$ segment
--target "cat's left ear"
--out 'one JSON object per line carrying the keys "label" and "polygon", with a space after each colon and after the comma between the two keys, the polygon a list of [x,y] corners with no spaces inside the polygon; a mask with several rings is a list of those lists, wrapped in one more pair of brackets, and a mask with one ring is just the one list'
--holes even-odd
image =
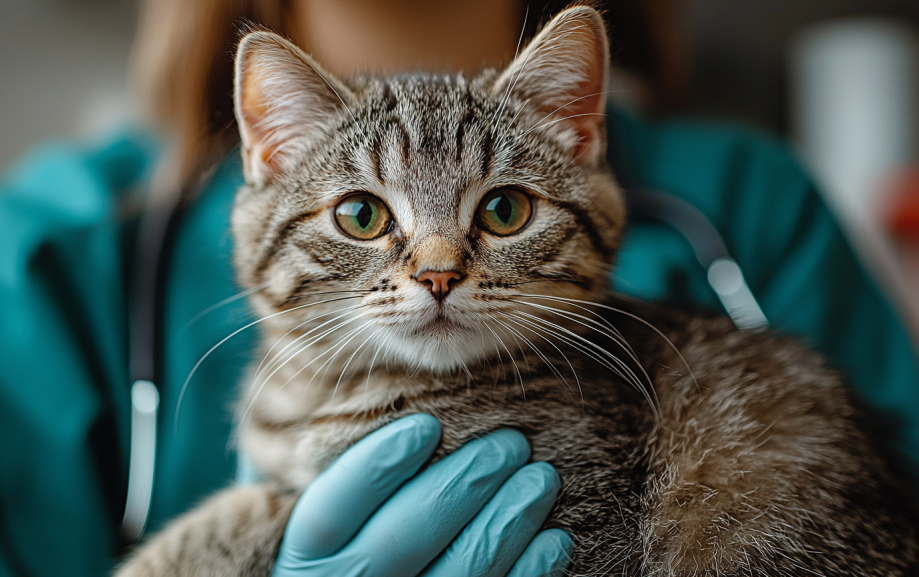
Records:
{"label": "cat's left ear", "polygon": [[550,21],[506,70],[498,78],[493,89],[499,96],[509,91],[519,101],[529,101],[525,106],[534,108],[543,119],[538,123],[562,136],[575,158],[581,163],[593,163],[599,160],[605,152],[605,95],[609,65],[608,41],[602,17],[595,9],[585,6],[577,6],[563,11]]}
{"label": "cat's left ear", "polygon": [[257,31],[246,34],[237,48],[235,72],[235,111],[242,143],[242,153],[247,181],[263,183],[278,171],[284,159],[285,150],[298,143],[309,145],[308,141],[322,135],[356,99],[346,86],[320,67],[314,60],[290,42],[270,32]]}

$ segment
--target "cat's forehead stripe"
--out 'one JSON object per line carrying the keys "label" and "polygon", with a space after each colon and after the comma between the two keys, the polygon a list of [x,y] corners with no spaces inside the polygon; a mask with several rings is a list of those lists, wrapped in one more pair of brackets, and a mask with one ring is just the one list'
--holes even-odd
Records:
{"label": "cat's forehead stripe", "polygon": [[481,91],[475,92],[465,82],[439,78],[429,82],[405,81],[380,81],[364,93],[369,114],[365,118],[369,148],[352,150],[351,154],[362,157],[368,167],[366,187],[380,195],[390,206],[403,231],[410,234],[424,232],[415,229],[413,221],[424,223],[433,220],[460,220],[468,225],[479,197],[486,192],[482,185],[494,171],[496,148],[489,121],[492,116],[487,99]]}

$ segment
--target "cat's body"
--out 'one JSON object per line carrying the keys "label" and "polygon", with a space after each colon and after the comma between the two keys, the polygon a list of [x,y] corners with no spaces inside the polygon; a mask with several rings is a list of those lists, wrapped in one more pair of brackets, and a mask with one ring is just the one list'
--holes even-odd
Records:
{"label": "cat's body", "polygon": [[123,568],[123,575],[268,574],[296,494],[355,440],[403,414],[429,412],[444,424],[440,457],[473,438],[504,426],[520,429],[532,443],[534,459],[552,462],[563,478],[564,489],[547,524],[567,529],[577,542],[572,569],[575,574],[684,575],[910,575],[919,570],[916,530],[901,511],[882,464],[858,428],[842,382],[813,352],[763,333],[739,332],[725,319],[702,318],[609,297],[603,287],[625,221],[621,194],[603,160],[602,90],[607,58],[602,24],[592,10],[577,7],[556,18],[504,74],[485,73],[469,81],[453,76],[338,82],[281,39],[257,32],[244,39],[237,65],[237,110],[242,130],[247,179],[234,211],[238,272],[266,326],[264,357],[240,406],[240,445],[269,483],[227,490],[166,529]]}
{"label": "cat's body", "polygon": [[[616,302],[617,307],[657,326],[663,336],[621,313],[604,313],[639,351],[661,409],[657,419],[644,396],[607,368],[564,346],[560,347],[579,375],[603,375],[580,380],[580,390],[569,373],[567,386],[533,353],[517,360],[525,380],[525,398],[513,368],[473,384],[463,375],[445,381],[416,373],[408,384],[404,373],[375,372],[376,378],[402,382],[406,391],[380,398],[366,411],[362,379],[345,383],[332,399],[297,404],[281,379],[264,389],[243,435],[258,451],[258,464],[280,483],[229,490],[160,537],[161,550],[150,548],[136,562],[137,575],[194,574],[197,562],[202,572],[222,565],[236,574],[259,575],[268,571],[296,495],[320,469],[366,433],[402,415],[422,411],[436,416],[443,423],[442,457],[470,439],[504,426],[525,432],[533,448],[533,459],[552,462],[564,481],[564,490],[547,525],[565,528],[578,539],[572,573],[590,575],[913,575],[917,567],[917,541],[876,455],[854,422],[855,416],[837,374],[823,367],[821,358],[795,344],[763,334],[738,333],[727,320],[692,317],[633,303]],[[280,416],[274,406],[294,404],[303,412]],[[549,355],[561,372],[567,364],[558,351]],[[235,526],[249,528],[229,538]],[[682,352],[683,359],[672,349],[665,336]],[[590,339],[608,347],[610,339]],[[145,558],[155,570],[143,571]]]}

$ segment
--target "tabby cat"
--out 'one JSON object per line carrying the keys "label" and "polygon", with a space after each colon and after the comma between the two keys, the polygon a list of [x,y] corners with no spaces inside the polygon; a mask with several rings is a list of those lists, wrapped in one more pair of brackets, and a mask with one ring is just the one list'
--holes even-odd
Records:
{"label": "tabby cat", "polygon": [[444,424],[440,457],[472,438],[505,426],[523,431],[533,446],[533,459],[553,463],[565,485],[547,525],[567,529],[577,542],[571,573],[587,575],[918,575],[917,533],[903,513],[881,462],[858,427],[844,385],[817,354],[770,334],[735,330],[729,320],[690,315],[616,297],[605,289],[626,219],[623,195],[606,162],[604,114],[608,51],[603,19],[583,5],[558,14],[504,72],[486,71],[475,76],[414,74],[388,79],[365,77],[340,82],[288,41],[265,31],[251,32],[240,42],[236,63],[236,104],[246,179],[233,213],[237,272],[264,327],[264,360],[254,372],[239,407],[239,444],[268,482],[225,490],[170,526],[135,553],[120,575],[268,575],[293,504],[304,487],[348,446],[378,427],[408,413],[429,412]]}

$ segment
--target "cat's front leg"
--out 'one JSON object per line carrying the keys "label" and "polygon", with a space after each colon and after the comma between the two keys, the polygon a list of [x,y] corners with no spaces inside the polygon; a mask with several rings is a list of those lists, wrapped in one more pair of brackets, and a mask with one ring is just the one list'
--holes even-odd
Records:
{"label": "cat's front leg", "polygon": [[296,494],[280,490],[276,485],[263,484],[227,489],[215,495],[190,512],[174,521],[139,547],[115,573],[116,577],[240,576],[265,577],[270,575],[289,517],[297,498]]}

